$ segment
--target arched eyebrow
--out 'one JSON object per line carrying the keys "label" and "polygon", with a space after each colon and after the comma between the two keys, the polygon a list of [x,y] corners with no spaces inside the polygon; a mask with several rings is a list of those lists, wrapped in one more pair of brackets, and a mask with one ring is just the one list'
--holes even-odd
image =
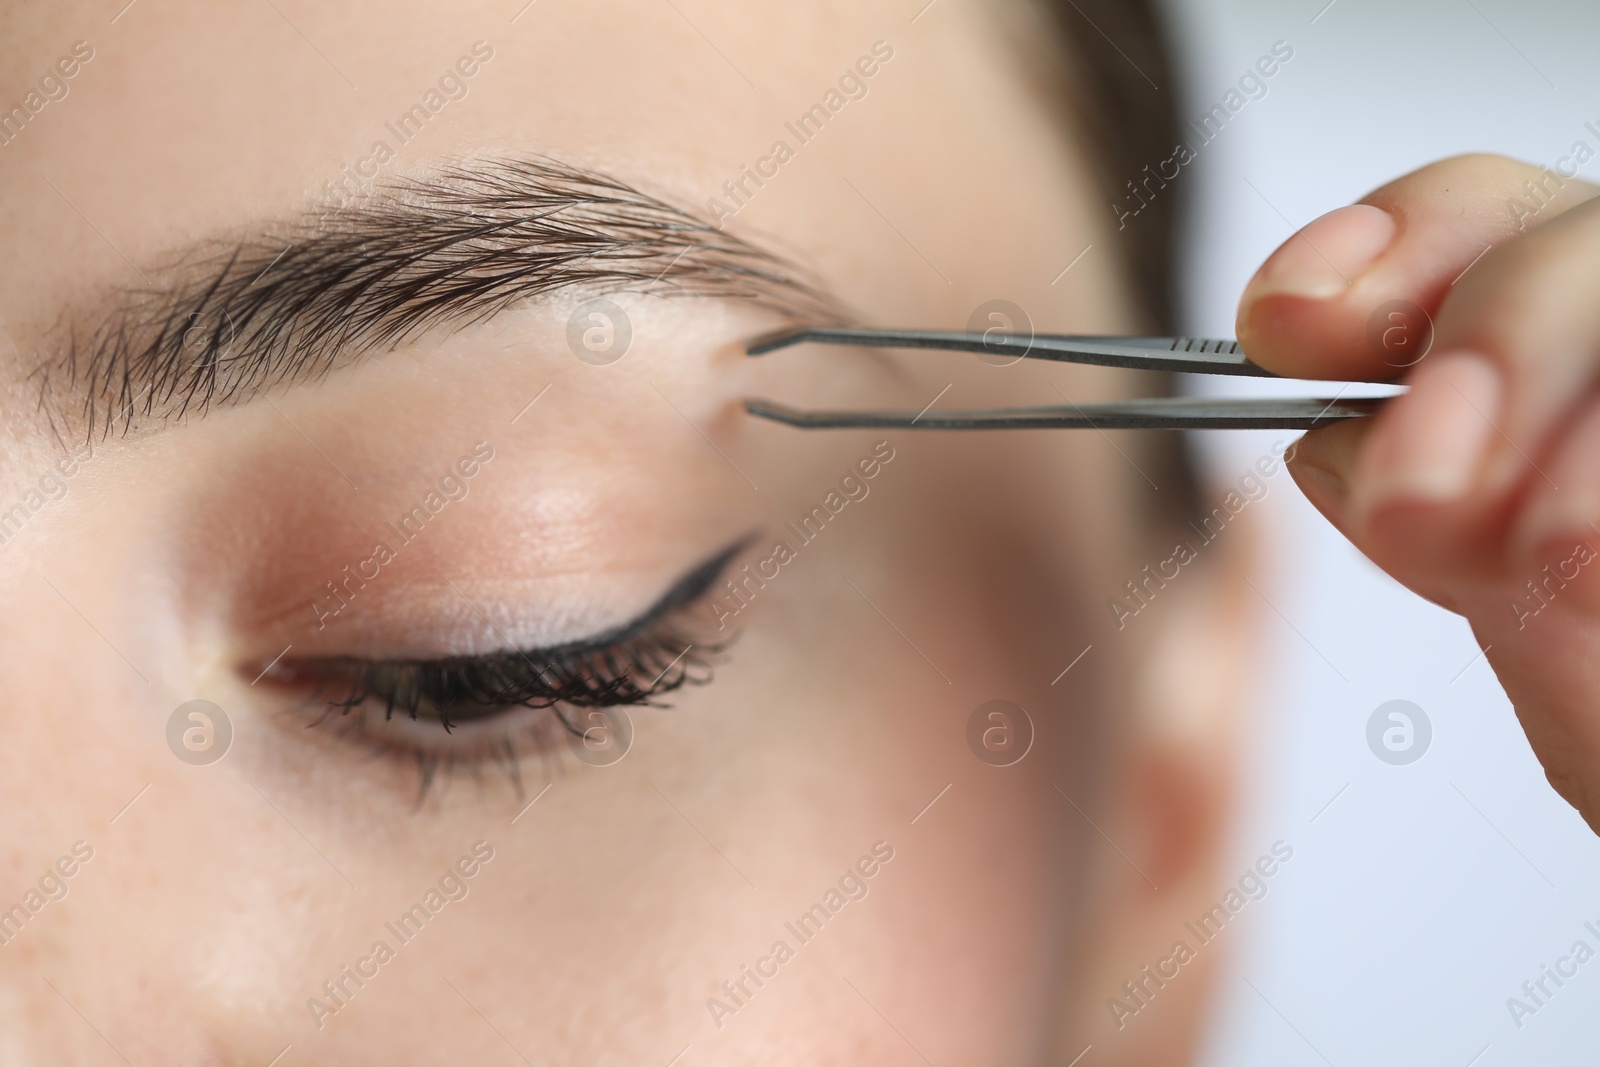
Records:
{"label": "arched eyebrow", "polygon": [[423,176],[382,182],[354,203],[329,205],[251,236],[208,239],[186,248],[146,275],[149,285],[104,293],[90,312],[67,312],[54,332],[53,350],[38,369],[43,407],[51,417],[93,437],[200,415],[217,406],[241,404],[284,384],[305,381],[438,328],[458,329],[485,320],[509,307],[563,290],[646,293],[751,301],[793,320],[843,322],[842,306],[789,260],[688,211],[610,177],[545,159],[492,159],[452,163]]}

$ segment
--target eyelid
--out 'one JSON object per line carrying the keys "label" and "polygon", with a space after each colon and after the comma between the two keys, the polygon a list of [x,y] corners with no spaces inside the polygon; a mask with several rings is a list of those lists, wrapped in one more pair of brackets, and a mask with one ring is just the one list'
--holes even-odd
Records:
{"label": "eyelid", "polygon": [[[654,703],[652,697],[686,685],[710,682],[710,664],[727,643],[697,642],[685,633],[682,612],[707,596],[715,582],[753,539],[748,535],[689,571],[637,619],[579,641],[541,649],[508,649],[486,655],[405,660],[364,660],[351,657],[330,657],[277,664],[267,672],[276,686],[316,687],[310,703],[322,712],[306,726],[339,720],[342,734],[357,734],[377,752],[415,764],[423,773],[422,788],[425,793],[440,766],[479,765],[491,758],[505,766],[520,791],[516,767],[519,737],[525,746],[543,753],[560,733],[578,730],[563,709]],[[425,707],[432,722],[433,741],[419,735]],[[397,706],[404,712],[399,723],[389,722]]]}
{"label": "eyelid", "polygon": [[[291,681],[296,664],[338,661],[419,664],[434,662],[475,662],[517,652],[530,657],[558,655],[600,650],[648,630],[654,623],[706,594],[731,561],[748,548],[756,535],[748,534],[690,569],[636,617],[574,640],[521,645],[514,636],[520,628],[499,609],[488,609],[499,621],[491,621],[484,608],[455,589],[444,599],[431,603],[426,613],[407,612],[399,632],[405,636],[401,651],[395,651],[392,637],[358,630],[339,642],[347,647],[302,655],[248,661],[238,668],[243,676],[281,683]],[[427,631],[429,618],[437,619],[440,612],[449,612],[448,619],[476,629],[486,627],[480,640],[476,635],[465,650],[449,648],[455,641],[426,642],[441,650],[433,654],[410,636]],[[374,647],[372,651],[348,648],[347,640],[352,637],[359,646]],[[297,637],[296,647],[305,647]]]}
{"label": "eyelid", "polygon": [[664,617],[704,596],[731,561],[748,548],[754,537],[747,535],[695,567],[681,578],[641,615],[612,629],[579,641],[532,651],[543,653],[567,651],[595,651],[642,633]]}

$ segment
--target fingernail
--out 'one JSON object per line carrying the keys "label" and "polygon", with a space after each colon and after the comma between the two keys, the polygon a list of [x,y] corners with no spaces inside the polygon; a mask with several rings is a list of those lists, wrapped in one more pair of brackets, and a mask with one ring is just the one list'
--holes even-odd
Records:
{"label": "fingernail", "polygon": [[1344,293],[1357,276],[1381,256],[1393,241],[1399,226],[1393,216],[1379,208],[1359,204],[1341,208],[1317,218],[1294,235],[1269,258],[1247,288],[1243,301],[1248,302],[1269,295],[1291,295],[1311,299],[1327,299]]}
{"label": "fingernail", "polygon": [[1351,481],[1354,477],[1358,459],[1372,427],[1371,419],[1352,419],[1310,432],[1297,441],[1285,458],[1290,462],[1293,475],[1318,508],[1342,529],[1348,509]]}
{"label": "fingernail", "polygon": [[1460,351],[1438,354],[1426,360],[1410,378],[1410,392],[1392,401],[1380,417],[1361,459],[1354,497],[1354,512],[1362,519],[1391,502],[1446,502],[1462,496],[1472,486],[1496,433],[1495,425],[1504,404],[1500,370],[1486,355]]}
{"label": "fingernail", "polygon": [[1340,473],[1309,463],[1303,463],[1296,469],[1296,473],[1302,481],[1312,483],[1305,487],[1318,497],[1314,502],[1341,513],[1345,510],[1349,492],[1348,482]]}

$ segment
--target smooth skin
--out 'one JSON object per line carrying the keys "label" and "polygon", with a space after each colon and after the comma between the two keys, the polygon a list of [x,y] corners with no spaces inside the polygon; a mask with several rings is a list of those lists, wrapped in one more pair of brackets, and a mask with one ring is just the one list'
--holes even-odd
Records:
{"label": "smooth skin", "polygon": [[1298,446],[1291,471],[1314,505],[1374,562],[1415,592],[1465,617],[1504,687],[1552,786],[1600,832],[1600,568],[1592,566],[1600,545],[1600,299],[1600,188],[1503,157],[1457,157],[1424,168],[1310,224],[1273,255],[1246,289],[1239,312],[1237,333],[1250,356],[1278,373],[1314,378],[1379,380],[1393,376],[1404,334],[1389,345],[1369,342],[1369,321],[1389,301],[1410,301],[1433,319],[1433,345],[1404,379],[1411,390],[1372,420],[1311,431]]}

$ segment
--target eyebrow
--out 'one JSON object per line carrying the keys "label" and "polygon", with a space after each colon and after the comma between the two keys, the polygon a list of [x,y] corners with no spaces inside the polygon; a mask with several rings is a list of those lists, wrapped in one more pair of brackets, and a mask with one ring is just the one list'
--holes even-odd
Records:
{"label": "eyebrow", "polygon": [[722,230],[702,217],[606,175],[542,158],[453,162],[425,175],[381,182],[353,202],[320,205],[256,234],[205,239],[171,255],[147,276],[150,285],[102,291],[89,308],[64,312],[38,370],[42,408],[52,417],[83,425],[90,437],[200,415],[217,406],[241,404],[289,383],[311,381],[368,354],[390,350],[436,327],[465,328],[511,307],[565,290],[594,295],[622,292],[747,300],[793,320],[840,322],[848,317],[838,301],[786,257]]}

